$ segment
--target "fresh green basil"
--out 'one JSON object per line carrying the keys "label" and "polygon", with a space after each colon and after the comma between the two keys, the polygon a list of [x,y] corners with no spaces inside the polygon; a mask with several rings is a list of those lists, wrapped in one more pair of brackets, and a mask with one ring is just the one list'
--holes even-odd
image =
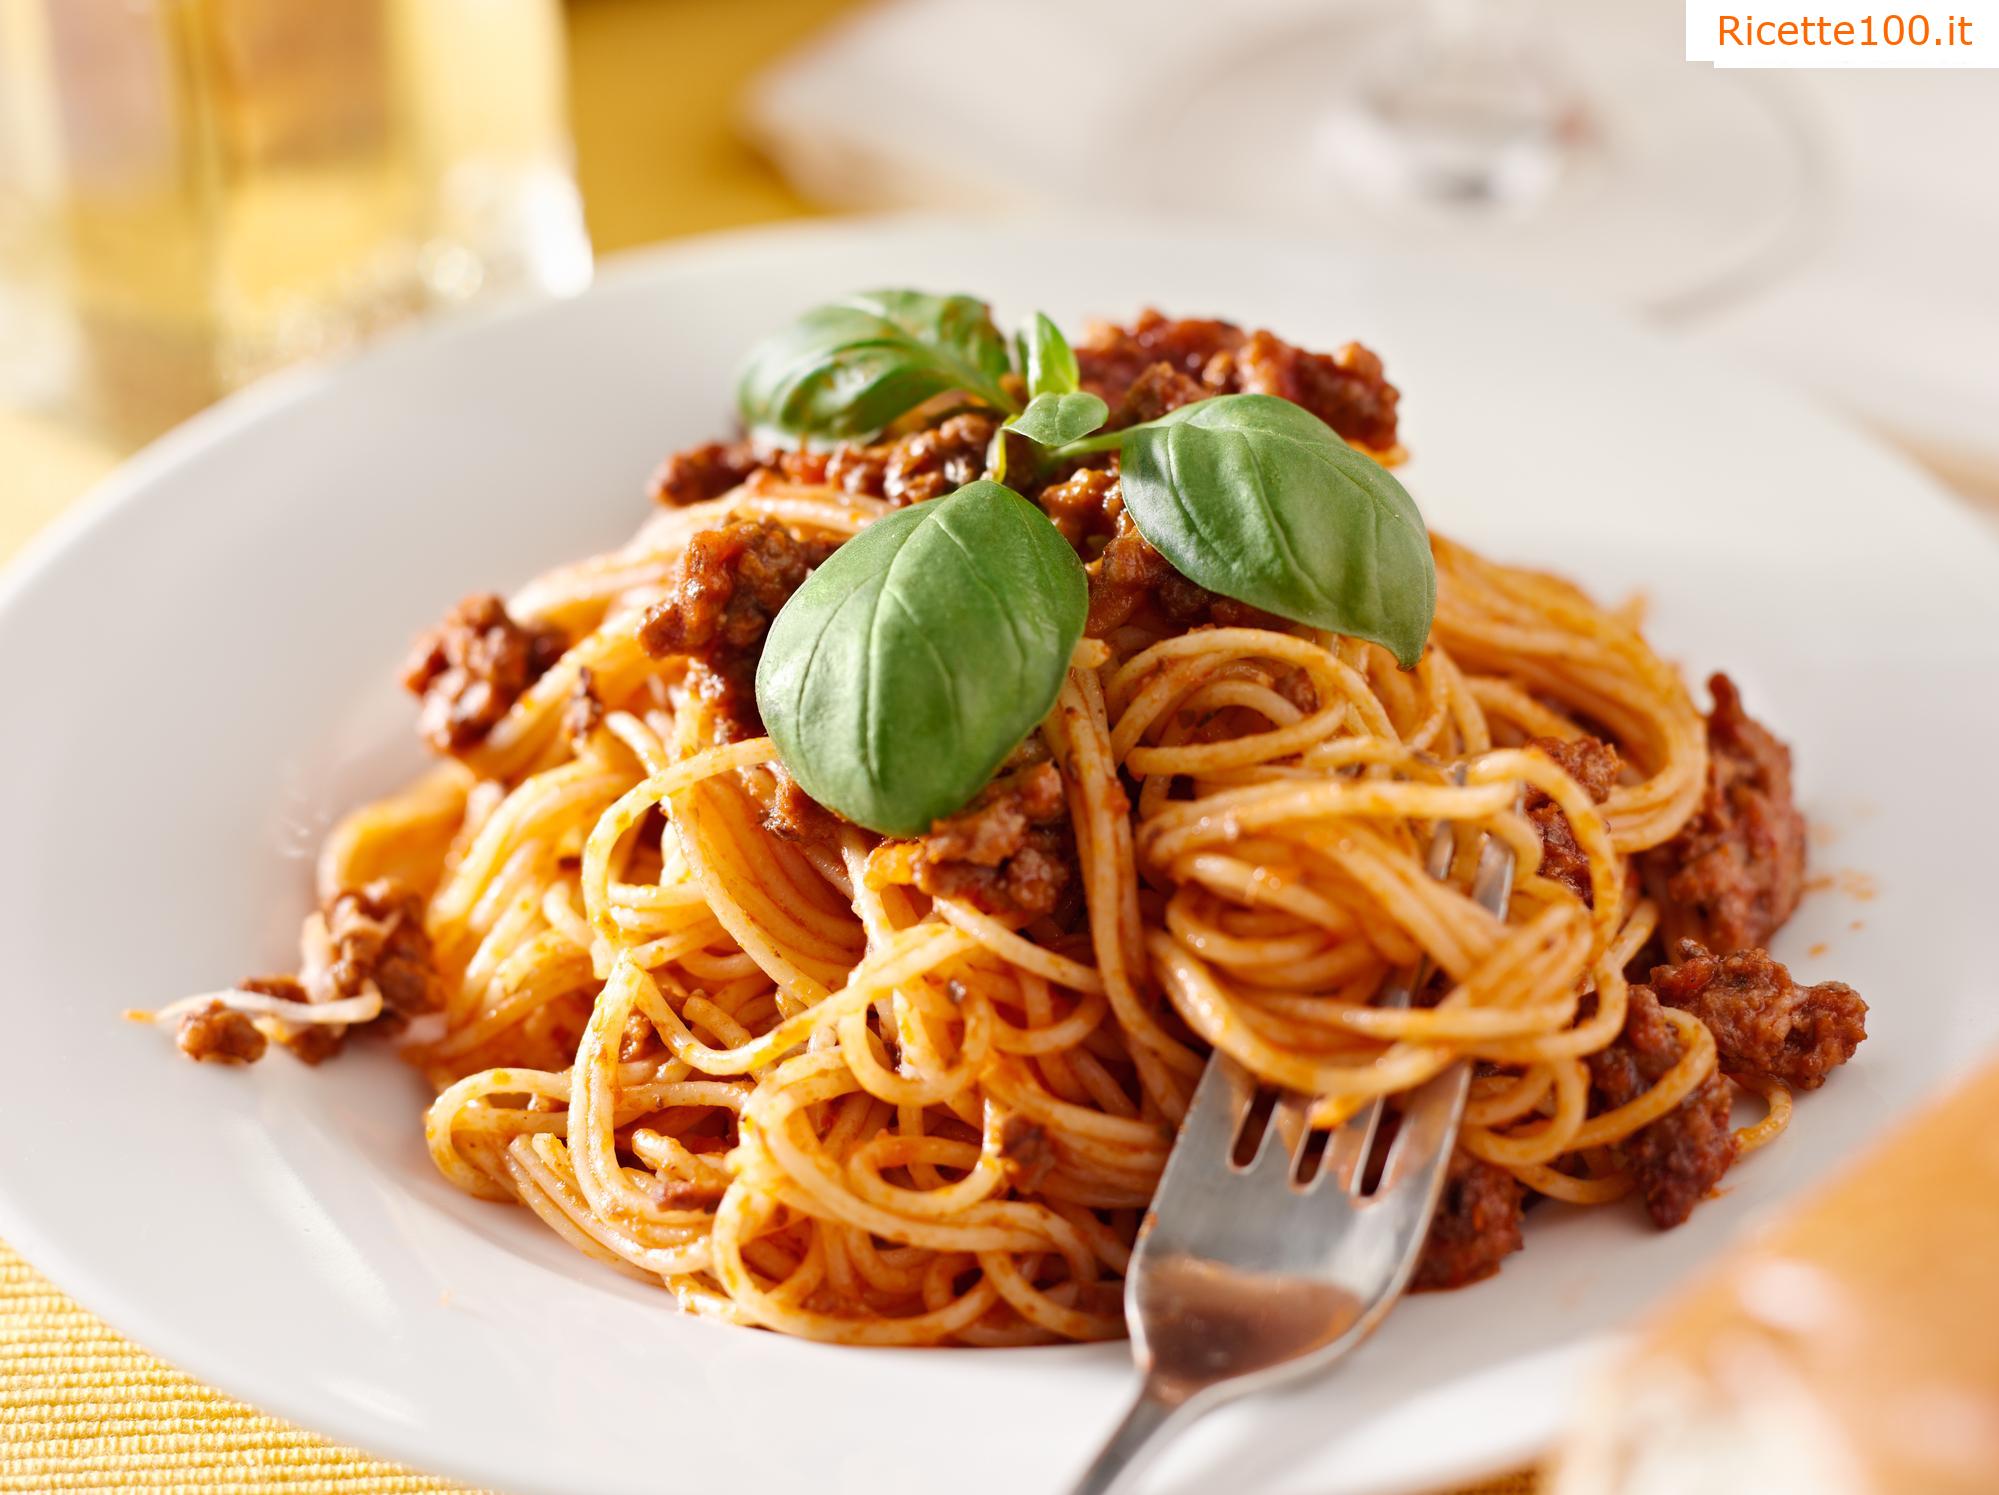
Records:
{"label": "fresh green basil", "polygon": [[1036,395],[1021,414],[1006,422],[993,438],[987,458],[987,470],[993,481],[1010,482],[1009,474],[1019,467],[1033,475],[1047,470],[1050,449],[1079,440],[1097,429],[1108,416],[1108,406],[1096,395],[1075,390],[1068,393]]}
{"label": "fresh green basil", "polygon": [[1080,374],[1073,349],[1059,329],[1044,313],[1036,312],[1030,326],[1023,332],[1019,345],[1021,366],[1031,397],[1072,393],[1080,388]]}
{"label": "fresh green basil", "polygon": [[1005,428],[995,438],[987,466],[995,480],[1005,480],[1011,467],[1025,463],[1031,472],[1046,469],[1047,449],[1078,440],[1099,428],[1108,417],[1108,407],[1100,397],[1080,390],[1080,375],[1075,353],[1058,327],[1044,313],[1036,312],[1031,322],[1015,336],[1015,355],[1031,397],[1025,410],[1005,423]]}
{"label": "fresh green basil", "polygon": [[[926,400],[952,392],[988,406],[1002,421],[987,458],[992,478],[1039,477],[1064,458],[1118,451],[1124,502],[1139,531],[1182,574],[1213,591],[1295,621],[1381,643],[1407,668],[1420,658],[1435,611],[1435,569],[1420,513],[1396,479],[1300,406],[1268,395],[1226,395],[1188,405],[1146,425],[1106,433],[1106,402],[1081,388],[1076,354],[1050,318],[1037,313],[1008,346],[978,299],[886,290],[819,306],[754,352],[737,391],[744,423],[762,435],[818,441],[866,440]],[[878,520],[815,572],[774,622],[757,679],[758,700],[783,759],[806,792],[858,823],[887,833],[913,834],[965,804],[1050,706],[1087,613],[1087,585],[1079,559],[1035,506],[992,480]]]}
{"label": "fresh green basil", "polygon": [[1087,614],[1087,582],[1078,556],[1036,506],[996,482],[980,481],[875,521],[818,567],[779,613],[768,635],[756,680],[758,706],[785,765],[808,795],[861,825],[886,834],[915,835],[968,802],[1053,704]]}
{"label": "fresh green basil", "polygon": [[1007,428],[1044,447],[1053,447],[1077,440],[1098,429],[1108,417],[1108,405],[1097,395],[1079,392],[1041,394],[1034,397],[1022,413],[1007,423]]}
{"label": "fresh green basil", "polygon": [[738,384],[738,407],[745,425],[754,432],[790,439],[856,440],[870,438],[898,417],[936,395],[954,391],[966,393],[1009,415],[1020,407],[1000,383],[1010,370],[1007,348],[984,303],[966,295],[936,296],[903,289],[860,294],[815,308],[753,351]]}
{"label": "fresh green basil", "polygon": [[1394,477],[1302,407],[1273,395],[1243,394],[1203,399],[1120,434],[1122,498],[1140,533],[1179,571],[1204,587],[1289,619],[1380,643],[1407,669],[1421,656],[1435,611],[1436,578],[1427,532],[1414,502]]}

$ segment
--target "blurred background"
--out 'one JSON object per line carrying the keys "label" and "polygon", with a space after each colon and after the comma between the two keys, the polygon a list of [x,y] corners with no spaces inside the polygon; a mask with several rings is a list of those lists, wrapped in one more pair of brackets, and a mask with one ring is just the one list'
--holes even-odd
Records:
{"label": "blurred background", "polygon": [[1809,387],[1895,441],[1966,494],[1999,505],[1999,437],[1991,350],[1999,344],[1999,184],[1971,152],[1999,134],[1999,80],[1985,72],[1744,73],[1684,63],[1678,0],[1013,0],[1003,9],[972,0],[0,0],[0,542],[10,547],[116,460],[203,405],[283,364],[335,356],[388,327],[498,299],[580,291],[604,256],[693,233],[830,211],[926,208],[1166,213],[1321,239],[1331,247],[1432,255],[1627,309],[1706,349]]}

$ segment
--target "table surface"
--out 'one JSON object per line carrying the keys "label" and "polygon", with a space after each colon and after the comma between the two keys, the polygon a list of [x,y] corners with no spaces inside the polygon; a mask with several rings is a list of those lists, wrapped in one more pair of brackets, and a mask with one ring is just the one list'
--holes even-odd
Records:
{"label": "table surface", "polygon": [[[428,1492],[460,1487],[344,1449],[211,1391],[136,1347],[56,1290],[29,1265],[0,1242],[0,1492],[130,1489],[223,1491]],[[853,0],[572,0],[568,14],[577,169],[593,240],[601,252],[707,230],[798,216],[812,210],[731,130],[733,103],[745,79]],[[116,463],[121,454],[27,416],[0,408],[0,562]],[[1478,1487],[1477,1495],[1518,1495],[1535,1487],[1524,1473]],[[680,58],[700,58],[700,67],[676,67]]]}

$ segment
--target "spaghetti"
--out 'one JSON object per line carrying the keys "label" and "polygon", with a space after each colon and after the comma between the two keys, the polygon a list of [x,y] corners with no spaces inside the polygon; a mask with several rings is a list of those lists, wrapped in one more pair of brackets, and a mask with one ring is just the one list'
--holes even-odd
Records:
{"label": "spaghetti", "polygon": [[[437,1088],[424,1133],[438,1170],[471,1195],[521,1203],[585,1256],[668,1288],[689,1311],[846,1343],[1002,1345],[1121,1336],[1120,1281],[1140,1219],[1209,1050],[1222,1048],[1267,1082],[1311,1095],[1326,1126],[1463,1058],[1478,1066],[1460,1140],[1463,1163],[1572,1204],[1606,1203],[1633,1189],[1632,1139],[1722,1082],[1715,1037],[1699,1018],[1666,1006],[1655,1026],[1671,1040],[1637,1092],[1608,1105],[1592,1065],[1625,1035],[1635,994],[1625,975],[1661,920],[1636,861],[1681,834],[1709,791],[1708,734],[1684,685],[1627,620],[1565,583],[1435,540],[1438,601],[1430,647],[1408,672],[1378,646],[1297,626],[1168,627],[1143,612],[1079,645],[1055,706],[1019,756],[1059,772],[1080,900],[1039,915],[921,891],[909,847],[837,821],[816,839],[777,834],[768,813],[788,787],[769,738],[733,736],[683,658],[653,659],[636,642],[641,613],[673,585],[689,541],[723,523],[763,519],[830,546],[888,512],[886,501],[764,471],[712,498],[659,512],[625,548],[535,579],[508,604],[572,640],[480,739],[410,788],[352,814],[328,841],[318,874],[325,898],[391,882],[420,896],[438,1000],[408,1024],[404,1049]],[[163,1016],[236,1009],[276,1038],[375,1016],[380,990],[323,1002],[338,943],[318,918],[307,925],[303,1001],[238,988],[177,1004]],[[1424,851],[1446,823],[1467,858],[1486,834],[1512,849],[1520,874],[1503,920],[1472,901],[1468,876],[1431,878]],[[1624,771],[1601,801],[1544,746],[1589,734],[1613,744]],[[1557,811],[1588,871],[1580,887],[1543,867],[1547,834],[1522,803]],[[1768,1076],[1744,1079],[1771,1107],[1744,1140],[1762,1146],[1789,1117],[1789,1089]],[[1436,974],[1416,1007],[1375,1008],[1376,990],[1419,962]]]}

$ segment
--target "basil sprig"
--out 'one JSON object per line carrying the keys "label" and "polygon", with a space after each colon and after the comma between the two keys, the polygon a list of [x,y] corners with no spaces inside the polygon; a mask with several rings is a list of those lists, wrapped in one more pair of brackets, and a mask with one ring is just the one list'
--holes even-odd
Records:
{"label": "basil sprig", "polygon": [[[737,391],[744,423],[761,435],[808,441],[868,440],[917,406],[946,393],[989,407],[1002,422],[987,460],[989,478],[1024,483],[1067,459],[1117,451],[1124,505],[1140,534],[1186,577],[1213,591],[1298,622],[1382,644],[1407,669],[1420,659],[1436,605],[1435,567],[1420,512],[1395,478],[1301,406],[1266,394],[1223,395],[1195,402],[1145,424],[1105,433],[1106,402],[1082,388],[1077,356],[1053,321],[1038,312],[1009,345],[976,298],[881,290],[818,307],[754,351]],[[887,834],[915,834],[964,805],[1051,706],[1088,611],[1082,562],[1037,507],[993,480],[879,519],[814,572],[774,621],[757,678],[758,703],[784,761],[805,791],[855,822]]]}
{"label": "basil sprig", "polygon": [[1008,422],[1005,429],[1017,433],[1043,448],[1054,448],[1073,442],[1097,430],[1108,416],[1108,406],[1099,396],[1086,392],[1047,393],[1035,396],[1022,413]]}
{"label": "basil sprig", "polygon": [[859,294],[815,308],[755,349],[738,383],[738,405],[746,426],[759,434],[793,439],[866,440],[897,418],[940,393],[963,392],[1009,414],[1020,408],[1001,383],[1010,370],[1007,346],[984,303],[966,295],[937,296],[902,289]]}
{"label": "basil sprig", "polygon": [[1031,474],[1047,468],[1054,448],[1078,441],[1100,428],[1109,415],[1108,406],[1099,396],[1080,390],[1080,372],[1074,351],[1057,326],[1044,313],[1036,312],[1030,324],[1016,336],[1016,353],[1030,397],[1026,408],[1006,421],[994,439],[988,465],[995,480],[1005,480],[1020,456]]}
{"label": "basil sprig", "polygon": [[1018,358],[1031,397],[1072,393],[1080,389],[1080,371],[1073,349],[1058,327],[1044,313],[1036,312],[1031,323],[1017,338]]}
{"label": "basil sprig", "polygon": [[1385,468],[1346,444],[1330,427],[1297,404],[1268,394],[1238,394],[1197,401],[1120,434],[1122,496],[1138,530],[1180,572],[1208,589],[1289,619],[1380,644],[1406,669],[1418,662],[1429,632],[1437,596],[1434,564],[1424,521],[1408,493]]}
{"label": "basil sprig", "polygon": [[890,835],[915,835],[968,802],[1052,706],[1088,613],[1087,582],[1078,556],[1036,506],[998,483],[978,480],[941,499],[910,506],[870,525],[815,570],[780,612],[767,638],[756,680],[758,706],[785,765],[807,794],[862,826]]}

